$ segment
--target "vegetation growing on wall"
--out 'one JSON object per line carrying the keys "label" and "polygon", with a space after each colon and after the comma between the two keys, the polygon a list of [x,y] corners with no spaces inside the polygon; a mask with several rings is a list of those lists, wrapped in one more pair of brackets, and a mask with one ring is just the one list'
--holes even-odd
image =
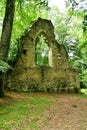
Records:
{"label": "vegetation growing on wall", "polygon": [[[15,13],[14,22],[12,30],[11,44],[9,43],[10,44],[10,48],[8,48],[9,54],[9,59],[12,60],[16,57],[17,49],[18,46],[16,40],[17,39],[21,36],[26,29],[30,26],[31,22],[39,17],[50,19],[52,20],[56,29],[55,31],[56,37],[58,41],[66,46],[68,53],[70,57],[70,61],[72,65],[73,66],[78,68],[80,72],[80,78],[81,82],[87,86],[86,75],[87,77],[87,50],[86,52],[87,48],[87,25],[83,23],[84,17],[84,15],[87,13],[86,2],[85,0],[77,2],[79,1],[75,0],[66,0],[66,11],[61,13],[56,7],[51,9],[48,6],[48,1],[34,0],[29,0],[31,1],[26,0],[22,0],[20,1],[16,0],[15,9]],[[1,0],[0,3],[0,33],[2,30],[2,26],[3,26],[2,22],[4,18],[5,9],[6,1],[8,0]],[[10,43],[10,40],[9,41]]]}

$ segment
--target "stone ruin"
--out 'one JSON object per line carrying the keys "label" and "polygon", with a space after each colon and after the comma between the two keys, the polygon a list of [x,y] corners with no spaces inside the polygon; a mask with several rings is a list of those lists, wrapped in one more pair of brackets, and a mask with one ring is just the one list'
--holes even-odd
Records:
{"label": "stone ruin", "polygon": [[[18,56],[13,69],[8,77],[8,87],[10,90],[25,91],[44,91],[64,92],[79,92],[80,89],[78,72],[69,65],[68,56],[66,49],[65,49],[64,45],[59,44],[55,39],[54,29],[53,25],[50,20],[49,20],[38,18],[37,20],[32,23],[32,24],[23,36],[18,40],[19,50]],[[37,46],[39,36],[44,36],[49,48],[48,57],[48,65],[37,65],[36,60],[36,44]]]}

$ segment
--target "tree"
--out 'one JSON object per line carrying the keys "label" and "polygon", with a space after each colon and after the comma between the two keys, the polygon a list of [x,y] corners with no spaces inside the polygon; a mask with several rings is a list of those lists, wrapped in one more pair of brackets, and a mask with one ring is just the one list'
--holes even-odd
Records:
{"label": "tree", "polygon": [[[9,50],[11,41],[12,30],[13,28],[12,29],[13,25],[13,21],[14,17],[15,7],[16,0],[6,0],[6,5],[5,14],[3,22],[3,26],[2,31],[0,43],[0,58],[1,62],[3,59],[4,63],[7,62]],[[4,96],[4,90],[3,92],[4,85],[5,75],[4,71],[0,70],[1,75],[0,76],[0,97]],[[35,6],[33,7],[38,6],[38,8],[41,6],[46,6],[47,8],[48,1],[46,0],[47,1],[38,0],[38,1],[36,0],[35,2]],[[34,0],[27,1],[29,0],[24,1],[26,0],[21,0],[19,1],[19,0],[17,1],[20,6],[20,10],[23,4],[23,6],[27,5],[26,6],[31,3],[32,3],[33,6],[33,2],[32,1]],[[7,64],[4,65],[6,65],[5,68],[7,65],[7,69],[6,70],[9,68]],[[22,12],[21,13],[22,15]]]}
{"label": "tree", "polygon": [[[73,66],[78,68],[80,73],[79,74],[80,80],[82,87],[86,87],[87,89],[87,79],[86,81],[87,77],[87,5],[86,7],[87,1],[85,0],[78,0],[80,1],[74,0],[67,0],[69,4],[67,4],[68,6],[68,13],[73,17],[70,17],[73,22],[74,17],[76,19],[77,17],[77,20],[74,21],[76,22],[75,26],[72,26],[72,30],[70,26],[70,28],[72,35],[71,39],[72,41],[74,37],[74,41],[77,41],[74,43],[78,43],[76,44],[72,44],[74,45],[73,48],[74,52],[73,59],[71,59],[71,62]],[[70,43],[68,39],[68,46],[70,49],[70,45],[71,41]],[[69,32],[70,34],[70,31]]]}
{"label": "tree", "polygon": [[10,62],[11,60],[11,64],[13,60],[13,63],[15,59],[16,61],[16,55],[18,50],[18,46],[17,41],[28,29],[32,22],[33,21],[35,21],[38,17],[47,18],[48,13],[47,13],[49,9],[47,0],[44,1],[40,0],[21,0],[21,3],[19,3],[19,0],[18,1],[16,0],[15,14],[13,26],[12,33],[11,42],[9,51],[9,55],[8,58]]}
{"label": "tree", "polygon": [[[50,19],[52,20],[55,27],[55,31],[56,37],[59,42],[59,43],[64,44],[68,52],[69,56],[69,60],[72,66],[75,68],[79,69],[80,75],[80,81],[83,82],[87,87],[87,80],[86,82],[87,76],[87,44],[87,26],[84,26],[83,27],[83,22],[86,25],[87,25],[87,12],[85,4],[84,3],[82,7],[82,5],[83,1],[86,2],[85,0],[79,2],[76,1],[78,0],[65,0],[67,1],[66,5],[67,5],[65,10],[67,11],[62,13],[56,8],[58,7],[53,7],[53,9],[50,15]],[[85,22],[82,21],[85,19]],[[86,12],[86,16],[85,14]],[[83,31],[84,29],[84,33]]]}
{"label": "tree", "polygon": [[[10,45],[11,35],[13,23],[14,14],[15,8],[15,0],[7,0],[6,3],[5,17],[4,18],[2,31],[0,45],[0,59],[1,59],[6,62],[7,60],[9,47]],[[4,96],[4,90],[3,92],[4,82],[4,74],[1,70],[1,74],[0,78],[1,76],[0,80],[1,78],[0,83],[0,97]]]}
{"label": "tree", "polygon": [[50,18],[55,28],[54,32],[55,31],[56,38],[60,44],[64,44],[64,40],[67,35],[68,26],[66,24],[67,15],[61,12],[60,11],[56,6],[53,6],[49,12],[49,20]]}

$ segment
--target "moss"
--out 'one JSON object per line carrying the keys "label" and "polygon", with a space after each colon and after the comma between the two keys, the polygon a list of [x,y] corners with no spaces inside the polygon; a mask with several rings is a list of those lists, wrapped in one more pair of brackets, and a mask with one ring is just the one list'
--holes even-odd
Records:
{"label": "moss", "polygon": [[[67,54],[65,53],[67,53],[64,46],[57,43],[56,39],[55,41],[54,28],[51,22],[45,19],[43,19],[39,18],[41,19],[36,20],[27,31],[18,41],[18,53],[17,58],[14,65],[14,69],[12,70],[10,74],[8,83],[8,87],[14,90],[23,91],[36,91],[55,92],[72,92],[71,83],[72,85],[76,84],[79,88],[79,86],[77,83],[78,79],[76,80],[73,79],[76,77],[77,77],[77,73],[73,71],[71,67],[69,66]],[[49,46],[50,53],[49,57],[49,66],[36,66],[35,61],[35,49],[39,35],[40,36],[42,35],[47,38],[45,39],[48,41],[46,41]],[[78,89],[74,91],[76,91],[79,89],[77,88],[75,89]],[[68,88],[69,87],[71,88]]]}

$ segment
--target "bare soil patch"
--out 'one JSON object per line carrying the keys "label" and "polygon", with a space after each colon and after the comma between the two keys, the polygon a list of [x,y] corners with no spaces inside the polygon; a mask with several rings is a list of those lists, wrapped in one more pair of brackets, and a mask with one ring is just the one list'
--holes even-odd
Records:
{"label": "bare soil patch", "polygon": [[78,95],[74,94],[59,94],[57,99],[55,103],[51,105],[49,109],[45,111],[44,116],[45,117],[41,119],[43,120],[47,120],[48,124],[48,125],[42,128],[41,130],[87,130],[87,99],[80,98]]}

